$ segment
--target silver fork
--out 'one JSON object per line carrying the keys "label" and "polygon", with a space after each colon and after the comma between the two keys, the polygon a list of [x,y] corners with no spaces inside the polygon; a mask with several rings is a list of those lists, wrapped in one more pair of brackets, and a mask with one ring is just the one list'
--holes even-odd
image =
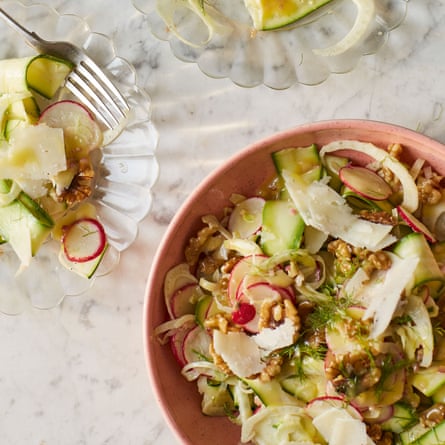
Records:
{"label": "silver fork", "polygon": [[64,59],[73,63],[74,67],[65,80],[65,87],[94,113],[99,120],[107,127],[111,129],[118,127],[126,116],[130,108],[126,100],[101,68],[80,48],[68,42],[57,42],[44,40],[34,32],[30,31],[17,22],[0,7],[0,15],[9,25],[23,36],[28,44],[41,54],[46,54]]}

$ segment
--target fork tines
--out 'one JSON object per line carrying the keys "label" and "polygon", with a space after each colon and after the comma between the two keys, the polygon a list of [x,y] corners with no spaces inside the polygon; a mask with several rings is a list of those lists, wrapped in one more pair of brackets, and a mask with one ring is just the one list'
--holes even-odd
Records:
{"label": "fork tines", "polygon": [[123,96],[111,81],[97,65],[91,60],[86,59],[77,64],[65,81],[65,86],[69,90],[78,98],[84,102],[107,127],[112,129],[117,127],[130,109],[126,100]]}

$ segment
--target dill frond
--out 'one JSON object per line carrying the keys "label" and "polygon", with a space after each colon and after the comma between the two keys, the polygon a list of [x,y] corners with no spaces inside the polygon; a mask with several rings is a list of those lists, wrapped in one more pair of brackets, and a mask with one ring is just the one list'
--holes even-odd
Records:
{"label": "dill frond", "polygon": [[320,303],[316,306],[314,310],[308,317],[310,325],[313,330],[319,330],[333,325],[339,321],[348,317],[346,313],[346,309],[352,306],[354,303],[350,297],[340,297],[342,298],[332,297],[327,300],[326,302]]}

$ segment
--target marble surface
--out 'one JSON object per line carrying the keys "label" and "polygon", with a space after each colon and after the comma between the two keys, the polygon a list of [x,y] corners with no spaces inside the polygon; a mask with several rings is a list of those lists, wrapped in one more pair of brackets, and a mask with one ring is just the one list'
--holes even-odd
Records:
{"label": "marble surface", "polygon": [[353,72],[331,76],[321,85],[308,87],[297,85],[287,90],[277,91],[262,87],[242,89],[228,80],[206,78],[194,64],[183,63],[172,56],[167,43],[155,40],[150,34],[144,17],[132,5],[131,0],[41,0],[63,13],[75,13],[84,17],[94,31],[110,35],[115,41],[117,53],[136,66],[140,83],[153,99],[153,121],[161,135],[157,153],[161,169],[159,179],[154,189],[154,203],[151,213],[141,224],[137,241],[123,253],[119,267],[110,276],[99,279],[95,287],[80,297],[66,299],[60,307],[49,311],[31,310],[17,317],[0,316],[0,443],[14,445],[93,444],[173,445],[178,442],[165,424],[147,378],[142,343],[142,310],[146,280],[156,248],[172,216],[190,192],[205,176],[242,147],[274,132],[307,122],[336,118],[363,118],[390,122],[417,130],[445,143],[445,51],[445,4],[440,0],[410,0],[406,21],[391,36],[384,48],[376,55],[364,57]]}

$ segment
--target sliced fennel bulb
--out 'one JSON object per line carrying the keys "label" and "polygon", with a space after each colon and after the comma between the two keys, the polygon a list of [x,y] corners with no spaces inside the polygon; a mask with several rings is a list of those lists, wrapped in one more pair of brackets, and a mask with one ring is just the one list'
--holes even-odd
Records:
{"label": "sliced fennel bulb", "polygon": [[375,0],[352,0],[357,8],[357,15],[354,23],[350,31],[338,43],[326,48],[319,48],[312,50],[316,55],[323,56],[336,56],[344,53],[352,48],[364,38],[375,16]]}

